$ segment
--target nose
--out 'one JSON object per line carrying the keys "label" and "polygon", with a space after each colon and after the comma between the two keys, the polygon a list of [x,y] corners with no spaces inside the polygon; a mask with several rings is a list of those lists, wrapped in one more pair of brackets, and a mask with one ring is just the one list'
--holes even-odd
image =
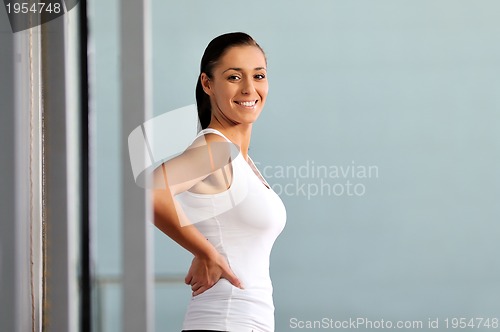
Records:
{"label": "nose", "polygon": [[243,95],[244,94],[249,94],[255,91],[255,89],[253,81],[250,79],[245,79],[243,82],[241,91]]}

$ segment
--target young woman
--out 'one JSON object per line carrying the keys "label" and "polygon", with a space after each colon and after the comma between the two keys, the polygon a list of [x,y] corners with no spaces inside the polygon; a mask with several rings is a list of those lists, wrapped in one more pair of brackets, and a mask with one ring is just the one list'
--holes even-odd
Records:
{"label": "young woman", "polygon": [[192,297],[185,317],[183,331],[196,331],[267,332],[274,331],[274,308],[272,296],[272,286],[269,274],[269,257],[274,241],[285,225],[286,213],[283,203],[266,182],[248,154],[253,123],[257,120],[264,106],[268,92],[267,63],[263,50],[248,34],[238,32],[221,35],[210,42],[203,55],[196,90],[196,95],[201,131],[191,146],[181,155],[165,163],[157,171],[156,178],[166,184],[163,189],[155,189],[153,195],[154,201],[155,223],[157,227],[195,256],[185,280],[192,290]]}

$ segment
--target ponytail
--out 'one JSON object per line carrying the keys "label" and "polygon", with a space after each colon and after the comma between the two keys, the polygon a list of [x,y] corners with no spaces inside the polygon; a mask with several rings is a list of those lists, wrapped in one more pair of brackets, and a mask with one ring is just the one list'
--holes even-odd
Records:
{"label": "ponytail", "polygon": [[196,99],[198,114],[199,121],[200,123],[201,129],[207,128],[211,120],[211,109],[210,98],[205,92],[201,84],[201,74],[199,75],[196,87]]}

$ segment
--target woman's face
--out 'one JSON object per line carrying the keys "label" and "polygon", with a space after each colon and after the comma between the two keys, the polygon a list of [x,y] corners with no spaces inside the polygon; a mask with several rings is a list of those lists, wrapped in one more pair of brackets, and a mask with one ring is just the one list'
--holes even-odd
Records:
{"label": "woman's face", "polygon": [[211,80],[206,74],[202,74],[201,78],[203,87],[205,91],[210,97],[212,109],[212,115],[220,122],[232,125],[243,124],[250,124],[256,121],[264,106],[268,92],[268,85],[266,69],[266,61],[263,53],[258,47],[252,46],[238,46],[228,49],[226,52],[219,60],[213,71]]}

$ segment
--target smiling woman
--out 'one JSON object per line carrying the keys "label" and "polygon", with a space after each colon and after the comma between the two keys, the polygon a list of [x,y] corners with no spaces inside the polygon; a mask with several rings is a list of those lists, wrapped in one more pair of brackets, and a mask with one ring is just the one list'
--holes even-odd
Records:
{"label": "smiling woman", "polygon": [[[213,116],[216,123],[220,125],[226,122],[235,124],[252,123],[256,120],[262,110],[267,96],[268,84],[266,77],[266,60],[260,48],[253,46],[235,46],[228,50],[221,58],[218,65],[213,71],[210,76],[206,73],[202,73],[200,79],[203,89],[206,95],[212,97],[212,102]],[[241,68],[238,64],[245,64]]]}
{"label": "smiling woman", "polygon": [[202,129],[207,128],[212,120],[212,110],[214,111],[216,122],[237,120],[231,120],[230,114],[223,113],[235,108],[234,104],[253,111],[254,122],[262,110],[267,96],[268,88],[266,73],[266,58],[263,50],[251,37],[243,33],[229,33],[216,38],[209,43],[201,60],[200,73],[196,88],[196,96],[198,107],[198,112]]}
{"label": "smiling woman", "polygon": [[[213,127],[218,127],[230,125],[238,125],[246,130],[252,127],[247,126],[256,121],[264,106],[268,91],[268,82],[266,76],[266,61],[262,50],[256,46],[234,46],[227,50],[225,54],[220,58],[217,65],[211,73],[204,72],[200,74],[200,80],[203,91],[210,99],[212,112],[210,126]],[[242,152],[246,155],[246,150]]]}
{"label": "smiling woman", "polygon": [[[156,173],[158,181],[165,181],[165,185],[154,191],[155,224],[162,231],[195,256],[184,282],[192,287],[192,297],[185,317],[183,331],[209,331],[274,332],[274,307],[272,295],[273,290],[269,272],[269,259],[273,244],[285,225],[286,211],[281,199],[271,188],[248,155],[252,126],[259,116],[264,106],[268,91],[265,54],[259,45],[245,33],[229,33],[216,38],[208,45],[203,56],[196,91],[198,111],[201,129],[193,143],[183,154],[164,163]],[[236,155],[230,153],[231,146],[236,146]],[[179,182],[177,174],[183,174],[184,180]]]}

